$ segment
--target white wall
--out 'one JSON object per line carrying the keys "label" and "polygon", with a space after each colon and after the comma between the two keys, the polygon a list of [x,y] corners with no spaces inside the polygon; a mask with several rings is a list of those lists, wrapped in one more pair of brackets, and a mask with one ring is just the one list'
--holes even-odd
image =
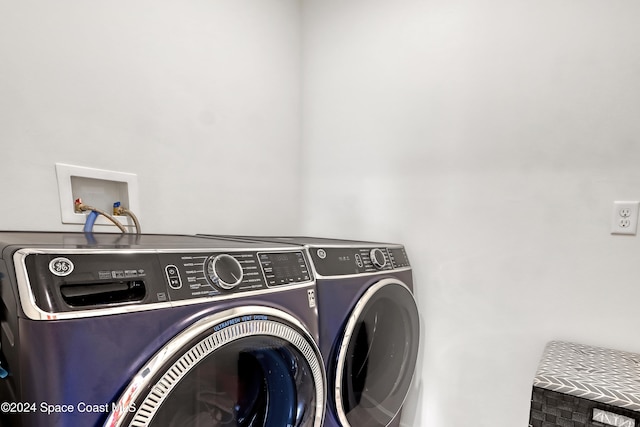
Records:
{"label": "white wall", "polygon": [[0,199],[2,203],[0,229],[81,230],[81,225],[65,226],[61,223],[54,163],[58,162],[138,174],[143,230],[147,232],[290,233],[298,226],[300,185],[298,164],[300,141],[300,3],[294,0],[147,1],[24,0],[19,2],[0,0]]}
{"label": "white wall", "polygon": [[[635,22],[640,6],[630,0],[511,1],[309,0],[302,2],[302,35],[300,2],[292,0],[146,1],[131,2],[0,0],[0,188],[2,229],[80,230],[80,226],[61,226],[54,165],[57,161],[139,174],[143,225],[148,232],[295,233],[302,224],[307,233],[404,242],[413,262],[424,331],[421,366],[404,420],[406,426],[515,426],[527,423],[531,380],[544,344],[550,339],[564,339],[640,352],[640,339],[636,338],[640,237],[613,237],[608,234],[612,200],[640,200],[640,146],[637,142],[640,107],[640,30]],[[303,174],[298,164],[301,130],[304,143]]]}
{"label": "white wall", "polygon": [[637,23],[640,5],[632,0],[582,0],[519,2],[496,0],[425,1],[411,0],[305,0],[303,9],[305,182],[304,225],[306,233],[405,242],[414,267],[423,326],[421,367],[404,419],[405,426],[527,426],[531,383],[545,342],[560,339],[640,352],[638,301],[640,297],[640,237],[616,237],[608,234],[613,200],[640,200],[640,28]]}

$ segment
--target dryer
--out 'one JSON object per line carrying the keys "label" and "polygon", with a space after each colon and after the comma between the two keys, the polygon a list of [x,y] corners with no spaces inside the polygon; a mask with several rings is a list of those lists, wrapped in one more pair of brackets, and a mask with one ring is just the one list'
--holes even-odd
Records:
{"label": "dryer", "polygon": [[170,427],[232,426],[259,427],[322,427],[326,396],[324,367],[317,343],[319,335],[315,297],[315,280],[307,253],[297,245],[198,238],[193,236],[2,232],[0,236],[0,275],[2,295],[0,364],[9,374],[0,380],[0,419],[5,427],[133,426]]}
{"label": "dryer", "polygon": [[328,401],[325,427],[383,427],[400,425],[401,410],[411,386],[417,361],[420,335],[419,315],[413,292],[412,270],[404,247],[400,244],[378,243],[307,237],[245,237],[237,239],[277,242],[281,244],[297,244],[304,248],[312,262],[316,280],[320,328],[320,348],[324,358],[328,381]]}

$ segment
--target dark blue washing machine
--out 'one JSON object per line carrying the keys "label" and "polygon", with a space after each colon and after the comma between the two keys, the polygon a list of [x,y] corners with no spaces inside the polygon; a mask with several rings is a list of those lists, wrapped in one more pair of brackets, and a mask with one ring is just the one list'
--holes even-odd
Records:
{"label": "dark blue washing machine", "polygon": [[303,247],[312,261],[316,280],[320,328],[320,349],[325,360],[328,383],[328,403],[324,427],[368,427],[399,426],[402,407],[409,391],[415,371],[420,337],[419,314],[413,294],[412,270],[403,245],[302,237],[242,237],[246,240],[269,241],[284,244],[296,244]]}
{"label": "dark blue washing machine", "polygon": [[296,245],[198,238],[193,236],[4,232],[0,233],[1,326],[1,366],[9,374],[0,380],[0,419],[4,427],[87,427],[96,426],[205,427],[322,427],[326,394],[324,367],[317,343],[319,336],[314,278],[307,253]]}

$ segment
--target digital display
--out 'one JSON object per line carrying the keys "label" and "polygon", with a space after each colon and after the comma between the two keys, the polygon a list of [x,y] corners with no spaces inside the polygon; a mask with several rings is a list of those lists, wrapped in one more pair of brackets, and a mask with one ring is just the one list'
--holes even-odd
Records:
{"label": "digital display", "polygon": [[311,277],[307,264],[302,252],[286,252],[282,253],[259,253],[260,261],[265,277],[268,286],[277,286],[300,283],[310,281]]}

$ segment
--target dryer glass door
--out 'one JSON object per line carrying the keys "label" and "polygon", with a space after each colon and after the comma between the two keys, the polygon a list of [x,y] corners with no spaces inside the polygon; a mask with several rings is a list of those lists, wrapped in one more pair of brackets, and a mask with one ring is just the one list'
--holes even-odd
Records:
{"label": "dryer glass door", "polygon": [[285,322],[261,315],[259,320],[241,321],[242,317],[255,319],[255,315],[245,316],[210,323],[207,328],[202,328],[202,321],[193,326],[170,342],[144,367],[117,404],[116,410],[107,422],[106,426],[193,427],[269,427],[273,426],[321,427],[325,395],[321,359],[313,342],[300,330]]}
{"label": "dryer glass door", "polygon": [[400,411],[410,387],[417,359],[419,335],[419,318],[416,304],[412,294],[406,286],[398,281],[384,280],[369,288],[355,307],[345,328],[345,333],[339,351],[335,375],[335,400],[337,412],[343,426],[360,427],[372,427],[387,426]]}

